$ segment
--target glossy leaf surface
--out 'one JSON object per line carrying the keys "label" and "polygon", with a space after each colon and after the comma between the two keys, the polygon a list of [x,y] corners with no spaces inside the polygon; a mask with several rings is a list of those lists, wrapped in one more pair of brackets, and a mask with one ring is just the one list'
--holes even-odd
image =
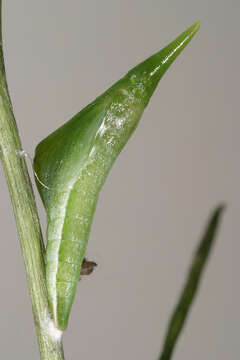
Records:
{"label": "glossy leaf surface", "polygon": [[34,167],[38,179],[37,184],[40,194],[47,212],[47,240],[46,261],[47,283],[49,300],[54,320],[57,327],[62,330],[66,328],[70,311],[74,297],[84,256],[93,216],[99,192],[113,163],[133,132],[159,81],[174,60],[180,53],[198,30],[200,23],[195,23],[175,40],[159,52],[149,58],[133,69],[124,77],[64,125],[50,135],[37,146],[35,154]]}

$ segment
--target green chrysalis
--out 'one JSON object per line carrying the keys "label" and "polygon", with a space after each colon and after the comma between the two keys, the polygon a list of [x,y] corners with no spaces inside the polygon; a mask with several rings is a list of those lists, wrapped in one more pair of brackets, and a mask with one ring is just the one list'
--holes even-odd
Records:
{"label": "green chrysalis", "polygon": [[55,324],[58,329],[63,330],[67,327],[69,315],[74,298],[92,221],[99,193],[113,163],[133,132],[159,81],[171,64],[192,38],[201,25],[197,22],[184,32],[166,47],[131,70],[119,81],[69,121],[46,138],[36,147],[34,162],[34,169],[38,179],[36,182],[43,202],[47,212],[47,235],[46,266],[47,286],[50,306]]}

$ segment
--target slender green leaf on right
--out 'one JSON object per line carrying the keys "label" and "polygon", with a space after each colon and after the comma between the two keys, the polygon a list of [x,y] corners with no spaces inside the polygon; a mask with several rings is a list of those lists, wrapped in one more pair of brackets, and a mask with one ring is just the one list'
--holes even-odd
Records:
{"label": "slender green leaf on right", "polygon": [[189,271],[185,285],[182,292],[178,303],[173,313],[169,323],[166,335],[162,352],[160,356],[159,360],[170,360],[175,346],[177,342],[179,336],[183,328],[192,303],[197,292],[203,271],[212,248],[220,222],[221,216],[224,209],[223,205],[218,206],[211,216],[206,228],[205,232],[201,240],[196,252],[191,266]]}

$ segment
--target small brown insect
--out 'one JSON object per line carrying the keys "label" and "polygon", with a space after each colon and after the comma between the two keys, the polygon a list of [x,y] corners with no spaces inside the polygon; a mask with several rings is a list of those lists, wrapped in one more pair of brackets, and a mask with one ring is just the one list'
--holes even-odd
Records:
{"label": "small brown insect", "polygon": [[94,261],[89,261],[85,258],[84,257],[82,264],[81,273],[80,271],[80,276],[84,275],[88,275],[92,273],[94,269],[97,265]]}

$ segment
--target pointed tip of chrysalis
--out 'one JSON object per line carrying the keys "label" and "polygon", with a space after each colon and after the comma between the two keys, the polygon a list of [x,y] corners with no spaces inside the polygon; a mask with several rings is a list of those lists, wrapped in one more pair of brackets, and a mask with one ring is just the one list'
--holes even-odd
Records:
{"label": "pointed tip of chrysalis", "polygon": [[200,28],[200,21],[197,21],[182,33],[173,41],[158,52],[153,55],[138,65],[128,72],[125,78],[132,80],[133,78],[135,84],[140,86],[145,89],[145,100],[147,104],[159,81],[168,69],[173,62],[183,50],[191,40]]}
{"label": "pointed tip of chrysalis", "polygon": [[199,21],[201,20],[197,21],[191,26],[195,29],[195,33],[198,31],[201,25],[201,21]]}

